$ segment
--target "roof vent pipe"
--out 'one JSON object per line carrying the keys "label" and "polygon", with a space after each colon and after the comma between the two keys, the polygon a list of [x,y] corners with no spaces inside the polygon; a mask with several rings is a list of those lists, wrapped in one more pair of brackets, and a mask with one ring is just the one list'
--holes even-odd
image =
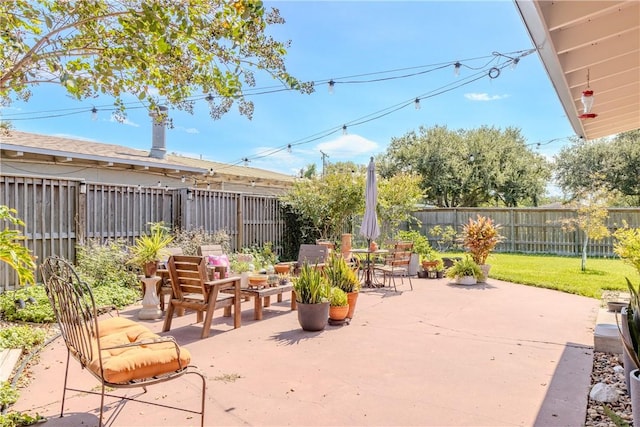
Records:
{"label": "roof vent pipe", "polygon": [[166,155],[166,144],[165,131],[167,120],[167,112],[168,110],[166,106],[159,106],[157,110],[149,112],[149,115],[152,119],[152,147],[149,156],[158,159],[165,159]]}

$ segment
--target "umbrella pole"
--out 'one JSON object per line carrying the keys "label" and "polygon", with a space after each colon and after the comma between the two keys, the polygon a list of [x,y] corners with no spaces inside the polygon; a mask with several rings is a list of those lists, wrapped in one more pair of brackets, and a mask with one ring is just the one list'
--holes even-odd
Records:
{"label": "umbrella pole", "polygon": [[365,286],[367,287],[371,287],[372,282],[371,281],[371,264],[370,257],[371,239],[367,239],[367,267],[365,279]]}

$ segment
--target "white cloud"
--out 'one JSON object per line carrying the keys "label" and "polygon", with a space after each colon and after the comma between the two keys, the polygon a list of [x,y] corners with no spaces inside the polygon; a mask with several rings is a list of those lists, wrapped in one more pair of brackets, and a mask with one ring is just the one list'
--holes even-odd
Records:
{"label": "white cloud", "polygon": [[186,128],[179,126],[175,127],[176,130],[183,131],[186,133],[191,134],[198,134],[200,133],[198,129],[194,128]]}
{"label": "white cloud", "polygon": [[490,95],[486,93],[467,93],[463,96],[468,99],[472,101],[491,101],[503,99],[509,97],[509,95]]}
{"label": "white cloud", "polygon": [[121,122],[115,119],[113,115],[112,115],[109,120],[109,121],[114,123],[118,123],[134,127],[140,127],[140,125],[134,122],[133,122],[127,118],[126,118]]}
{"label": "white cloud", "polygon": [[317,145],[316,149],[322,151],[331,157],[333,161],[341,159],[351,160],[355,157],[370,154],[377,150],[380,144],[355,134],[348,134],[346,135],[342,135],[337,138],[330,141],[324,142]]}

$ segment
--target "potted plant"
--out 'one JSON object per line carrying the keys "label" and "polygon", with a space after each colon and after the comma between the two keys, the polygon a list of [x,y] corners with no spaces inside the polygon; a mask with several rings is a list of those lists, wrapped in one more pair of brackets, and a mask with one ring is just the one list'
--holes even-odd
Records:
{"label": "potted plant", "polygon": [[349,306],[346,292],[341,289],[337,287],[331,287],[329,299],[330,306],[329,313],[329,319],[337,321],[341,321],[346,318],[349,310]]}
{"label": "potted plant", "polygon": [[501,225],[495,224],[491,218],[479,215],[477,215],[477,219],[469,218],[469,221],[463,226],[462,237],[462,243],[470,253],[472,258],[481,268],[482,274],[478,278],[479,283],[485,282],[488,276],[490,265],[486,264],[486,259],[497,244],[501,242],[503,238],[499,233]]}
{"label": "potted plant", "polygon": [[631,398],[632,410],[632,414],[637,414],[640,409],[640,298],[639,294],[640,290],[635,288],[628,278],[626,279],[630,294],[630,299],[627,307],[622,309],[621,316],[622,320],[619,326],[619,331],[623,346],[624,368],[626,385]]}
{"label": "potted plant", "polygon": [[132,256],[128,263],[140,267],[147,278],[155,276],[158,262],[163,258],[169,255],[165,248],[173,241],[173,237],[169,233],[169,229],[161,222],[150,224],[150,234],[143,234],[135,239],[134,246],[129,249]]}
{"label": "potted plant", "polygon": [[[416,230],[402,230],[397,233],[397,239],[400,241],[409,241],[413,243],[412,251],[416,255],[412,257],[409,269],[409,274],[412,275],[418,274],[419,278],[418,263],[423,260],[428,260],[435,255],[434,249],[430,246],[428,238]],[[422,270],[426,272],[426,268]],[[426,278],[426,273],[424,275]]]}
{"label": "potted plant", "polygon": [[300,274],[292,279],[298,310],[298,320],[303,330],[310,331],[319,331],[324,329],[328,321],[329,307],[329,299],[330,286],[326,276],[322,271],[312,266],[305,262],[301,267]]}
{"label": "potted plant", "polygon": [[455,262],[453,266],[447,270],[446,275],[447,278],[455,279],[457,284],[470,285],[476,284],[478,278],[482,273],[477,263],[468,255],[459,261]]}
{"label": "potted plant", "polygon": [[346,317],[353,318],[353,316],[360,287],[360,282],[355,272],[347,263],[341,254],[334,252],[329,258],[325,266],[323,271],[329,282],[330,286],[339,288],[346,293],[348,301],[349,309]]}
{"label": "potted plant", "polygon": [[440,258],[435,268],[436,274],[436,278],[443,278],[444,276],[444,264],[442,260]]}

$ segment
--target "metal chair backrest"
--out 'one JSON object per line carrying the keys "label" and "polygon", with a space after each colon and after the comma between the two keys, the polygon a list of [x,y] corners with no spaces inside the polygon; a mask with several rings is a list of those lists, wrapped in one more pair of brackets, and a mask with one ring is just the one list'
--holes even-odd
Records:
{"label": "metal chair backrest", "polygon": [[86,366],[93,360],[96,353],[100,360],[100,368],[102,365],[100,343],[96,338],[99,334],[95,301],[89,286],[79,278],[72,265],[66,260],[56,257],[49,257],[42,264],[40,268],[42,275],[45,289],[61,331],[62,336],[69,352],[82,366]]}
{"label": "metal chair backrest", "polygon": [[201,256],[211,256],[224,255],[224,251],[223,250],[222,245],[217,244],[213,244],[211,245],[202,245],[198,247],[198,255]]}
{"label": "metal chair backrest", "polygon": [[298,264],[301,265],[306,262],[310,265],[320,264],[324,264],[327,260],[329,254],[329,250],[327,246],[321,245],[306,244],[302,244],[300,247],[298,257]]}

